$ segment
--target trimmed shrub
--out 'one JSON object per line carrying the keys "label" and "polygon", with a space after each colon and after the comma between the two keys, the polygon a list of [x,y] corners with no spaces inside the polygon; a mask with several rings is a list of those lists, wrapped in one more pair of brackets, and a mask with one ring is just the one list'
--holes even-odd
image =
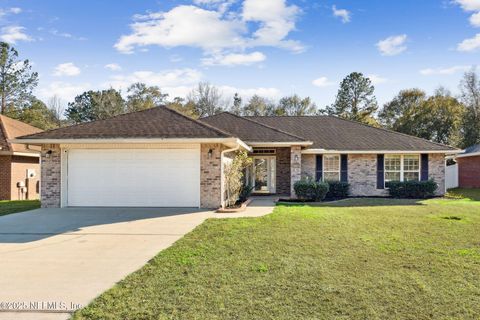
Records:
{"label": "trimmed shrub", "polygon": [[246,201],[250,196],[253,190],[253,187],[245,184],[246,185],[243,185],[239,195],[239,202],[242,203]]}
{"label": "trimmed shrub", "polygon": [[329,190],[325,197],[328,199],[340,199],[347,198],[349,194],[349,192],[350,184],[346,182],[336,181],[331,181],[327,183],[329,184]]}
{"label": "trimmed shrub", "polygon": [[294,189],[297,196],[300,200],[307,201],[322,201],[325,197],[329,189],[328,183],[324,182],[316,182],[312,179],[303,179],[294,183]]}
{"label": "trimmed shrub", "polygon": [[404,182],[394,181],[385,183],[391,197],[398,198],[407,198],[422,199],[426,198],[433,197],[439,185],[433,180],[429,180],[427,181],[408,181]]}

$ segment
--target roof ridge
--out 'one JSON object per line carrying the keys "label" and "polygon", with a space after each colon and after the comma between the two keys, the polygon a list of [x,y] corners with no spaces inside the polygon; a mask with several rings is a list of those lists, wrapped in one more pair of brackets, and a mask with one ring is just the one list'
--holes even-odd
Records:
{"label": "roof ridge", "polygon": [[192,118],[183,114],[176,110],[170,108],[165,105],[160,106],[171,112],[181,116],[195,123],[203,126],[209,129],[217,131],[217,133],[226,134],[226,135],[234,137],[232,134],[227,132],[208,124],[202,122],[202,121],[195,119]]}
{"label": "roof ridge", "polygon": [[255,121],[251,119],[245,118],[247,117],[237,115],[228,111],[224,111],[218,114],[220,114],[225,113],[244,120],[249,121],[256,124],[267,128],[290,136],[295,138],[300,139],[304,141],[308,141],[308,139],[305,139],[305,138],[282,130],[265,124]]}
{"label": "roof ridge", "polygon": [[[113,119],[120,118],[129,115],[137,113],[142,113],[154,110],[157,108],[163,108],[168,111],[177,115],[179,115],[195,123],[214,131],[218,133],[224,134],[232,136],[230,133],[224,132],[217,128],[210,126],[199,121],[184,115],[177,111],[170,108],[165,105],[157,105],[157,106],[147,109],[119,114],[108,118],[88,121],[87,122],[77,123],[63,127],[56,128],[44,131],[41,133],[49,133],[53,132],[67,128],[74,127],[82,127],[88,125],[92,123],[99,123],[109,121]],[[29,134],[21,137],[28,137],[36,134]]]}
{"label": "roof ridge", "polygon": [[326,117],[329,117],[337,119],[344,121],[361,125],[369,128],[387,132],[397,134],[411,138],[413,138],[419,140],[424,141],[443,147],[448,147],[454,149],[459,149],[452,146],[432,141],[428,140],[429,139],[422,138],[404,133],[385,128],[381,127],[376,127],[357,121],[340,117],[332,115],[326,115]]}
{"label": "roof ridge", "polygon": [[9,150],[13,149],[12,148],[12,146],[9,140],[8,134],[6,128],[4,124],[3,118],[5,117],[4,115],[0,115],[0,130],[3,134],[4,139],[7,145]]}

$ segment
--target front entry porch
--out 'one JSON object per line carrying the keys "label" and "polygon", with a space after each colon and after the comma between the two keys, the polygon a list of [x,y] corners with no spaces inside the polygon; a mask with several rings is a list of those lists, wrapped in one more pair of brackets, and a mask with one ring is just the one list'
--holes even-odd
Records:
{"label": "front entry porch", "polygon": [[300,177],[301,160],[300,147],[296,146],[288,147],[254,147],[250,155],[253,159],[252,165],[246,170],[246,175],[247,183],[253,187],[253,194],[261,195],[272,194],[291,195],[292,187],[291,181],[296,182]]}

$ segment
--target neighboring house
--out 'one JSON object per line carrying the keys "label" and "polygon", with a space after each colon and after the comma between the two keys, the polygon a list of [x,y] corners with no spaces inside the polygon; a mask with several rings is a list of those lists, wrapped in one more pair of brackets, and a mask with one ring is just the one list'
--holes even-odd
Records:
{"label": "neighboring house", "polygon": [[254,187],[254,192],[291,195],[295,183],[305,174],[318,179],[348,181],[351,185],[351,194],[355,196],[386,196],[385,181],[413,179],[418,180],[434,179],[439,185],[438,195],[445,192],[445,155],[460,152],[454,148],[414,137],[329,116],[293,117],[240,117],[226,112],[199,120],[194,120],[165,107],[156,108],[107,119],[48,131],[19,138],[14,141],[42,146],[42,206],[47,207],[72,206],[176,206],[212,208],[221,206],[224,198],[223,165],[237,150],[247,150],[254,159],[254,165],[248,171],[248,178]]}
{"label": "neighboring house", "polygon": [[10,143],[8,140],[24,135],[37,133],[43,131],[24,123],[0,114],[0,200],[12,200],[35,199],[39,199],[40,157],[40,147],[32,147],[22,144]]}
{"label": "neighboring house", "polygon": [[462,153],[457,155],[456,160],[458,164],[459,187],[464,188],[480,188],[480,144],[469,147]]}

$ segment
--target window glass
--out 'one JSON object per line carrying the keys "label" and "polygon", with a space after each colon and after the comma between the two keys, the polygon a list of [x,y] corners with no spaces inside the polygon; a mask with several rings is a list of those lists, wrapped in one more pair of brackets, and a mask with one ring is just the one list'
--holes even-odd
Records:
{"label": "window glass", "polygon": [[339,181],[340,179],[340,156],[338,155],[324,155],[323,160],[323,180],[326,181]]}
{"label": "window glass", "polygon": [[419,156],[417,155],[405,155],[404,158],[404,170],[407,171],[418,171],[419,169]]}
{"label": "window glass", "polygon": [[385,158],[385,164],[384,168],[385,172],[385,180],[386,182],[391,181],[401,181],[401,156],[399,155],[386,155]]}
{"label": "window glass", "polygon": [[339,181],[340,179],[339,172],[325,172],[324,175],[324,181]]}
{"label": "window glass", "polygon": [[418,181],[420,177],[420,159],[419,155],[386,155],[384,160],[385,180],[386,182],[391,181],[410,181],[414,180]]}

